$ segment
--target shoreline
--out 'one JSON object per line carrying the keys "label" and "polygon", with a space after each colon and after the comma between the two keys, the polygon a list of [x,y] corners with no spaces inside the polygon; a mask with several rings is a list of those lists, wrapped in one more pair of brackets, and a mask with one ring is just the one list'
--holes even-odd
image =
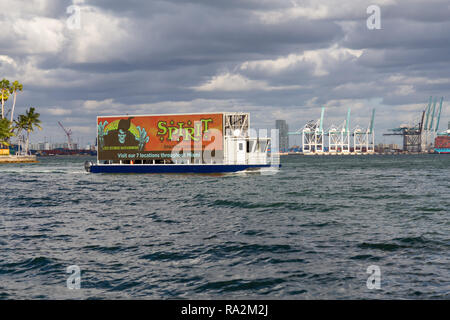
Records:
{"label": "shoreline", "polygon": [[0,164],[5,163],[38,163],[39,161],[37,160],[35,155],[25,156],[14,156],[11,155],[7,156],[0,156]]}
{"label": "shoreline", "polygon": [[437,154],[445,154],[447,153],[431,152],[373,152],[369,153],[365,152],[360,153],[350,152],[346,153],[324,152],[312,152],[308,153],[298,152],[291,152],[287,153],[281,153],[278,155],[283,156],[337,156],[353,156],[358,155],[356,156],[364,155],[362,156],[371,155],[423,155],[430,154],[428,155]]}

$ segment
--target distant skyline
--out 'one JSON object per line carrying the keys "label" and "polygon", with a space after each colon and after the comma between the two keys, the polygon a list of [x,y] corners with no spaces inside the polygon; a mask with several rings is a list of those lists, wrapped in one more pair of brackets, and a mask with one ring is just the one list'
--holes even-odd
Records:
{"label": "distant skyline", "polygon": [[[53,142],[65,142],[65,136],[57,121],[72,130],[74,140],[84,144],[95,142],[97,115],[114,114],[147,114],[189,112],[239,111],[251,112],[251,125],[256,128],[274,128],[276,119],[285,119],[291,132],[301,128],[307,121],[319,118],[321,106],[326,106],[324,127],[344,122],[348,106],[352,108],[351,127],[368,125],[372,108],[376,108],[375,129],[376,143],[400,143],[398,138],[381,136],[389,129],[418,119],[430,96],[445,97],[439,131],[446,130],[450,117],[449,97],[450,79],[450,43],[447,38],[450,27],[450,3],[446,0],[417,1],[399,0],[344,1],[258,0],[239,1],[177,0],[156,1],[84,0],[1,0],[0,23],[3,31],[0,35],[0,77],[22,82],[25,90],[17,96],[16,114],[21,113],[33,105],[41,115],[43,130],[33,133],[31,143],[41,142],[50,137]],[[380,9],[379,30],[373,23],[372,4]]]}

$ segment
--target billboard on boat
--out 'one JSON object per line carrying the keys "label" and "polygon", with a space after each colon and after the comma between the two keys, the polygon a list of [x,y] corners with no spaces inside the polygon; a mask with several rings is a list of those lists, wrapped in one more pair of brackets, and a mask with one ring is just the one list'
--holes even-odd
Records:
{"label": "billboard on boat", "polygon": [[200,159],[205,150],[212,152],[216,156],[223,155],[223,114],[219,113],[212,114],[184,114],[162,115],[128,116],[115,116],[97,117],[98,143],[98,160],[150,160],[182,158]]}

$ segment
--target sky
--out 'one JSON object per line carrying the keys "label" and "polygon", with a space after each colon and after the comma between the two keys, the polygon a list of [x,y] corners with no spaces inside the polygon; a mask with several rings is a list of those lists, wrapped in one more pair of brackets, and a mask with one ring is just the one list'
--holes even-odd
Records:
{"label": "sky", "polygon": [[[57,122],[72,130],[74,141],[84,144],[95,142],[97,115],[178,113],[230,111],[250,112],[252,128],[274,128],[276,119],[287,119],[290,131],[299,130],[310,120],[319,119],[322,106],[326,107],[324,127],[343,124],[349,106],[351,110],[350,128],[368,126],[372,109],[376,108],[375,127],[376,143],[400,142],[392,137],[382,136],[389,129],[418,120],[430,97],[444,97],[440,130],[446,129],[450,116],[449,100],[450,76],[450,2],[446,0],[310,0],[223,0],[172,0],[156,1],[134,0],[0,0],[0,77],[23,82],[24,90],[17,96],[16,115],[34,106],[41,115],[43,130],[32,134],[31,141],[64,142],[66,137]],[[300,138],[291,138],[291,144],[300,144]]]}

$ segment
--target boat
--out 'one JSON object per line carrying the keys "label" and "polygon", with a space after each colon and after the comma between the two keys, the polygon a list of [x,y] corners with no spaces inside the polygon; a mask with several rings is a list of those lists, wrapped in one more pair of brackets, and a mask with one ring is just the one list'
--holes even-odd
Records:
{"label": "boat", "polygon": [[450,129],[445,132],[439,133],[435,139],[434,150],[435,153],[446,154],[450,154]]}
{"label": "boat", "polygon": [[272,138],[261,135],[257,135],[255,131],[250,129],[250,114],[242,112],[221,112],[215,113],[140,115],[97,116],[97,145],[98,149],[96,162],[85,161],[85,171],[92,173],[214,173],[250,172],[261,171],[268,168],[277,170],[280,166],[278,153],[272,144]]}

